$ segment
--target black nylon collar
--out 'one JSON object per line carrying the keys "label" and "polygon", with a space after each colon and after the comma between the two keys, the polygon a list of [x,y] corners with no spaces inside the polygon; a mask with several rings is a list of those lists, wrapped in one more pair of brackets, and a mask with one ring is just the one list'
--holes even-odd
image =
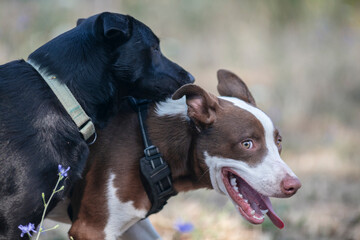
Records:
{"label": "black nylon collar", "polygon": [[148,136],[146,122],[147,115],[148,109],[148,105],[152,101],[141,99],[136,99],[130,96],[129,100],[132,106],[138,114],[139,123],[145,148],[144,151],[144,157],[140,159],[140,167],[141,179],[149,199],[152,205],[151,208],[147,214],[146,217],[152,214],[160,211],[167,202],[170,197],[177,194],[173,187],[171,173],[170,168],[167,163],[163,160],[158,148],[152,144],[151,140]]}

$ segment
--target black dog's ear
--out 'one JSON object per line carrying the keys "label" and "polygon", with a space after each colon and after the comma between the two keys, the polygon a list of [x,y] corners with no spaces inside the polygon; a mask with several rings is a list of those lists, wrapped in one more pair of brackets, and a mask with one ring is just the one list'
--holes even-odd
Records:
{"label": "black dog's ear", "polygon": [[217,71],[218,84],[217,88],[220,95],[223,96],[235,97],[240,99],[254,106],[256,106],[256,104],[255,100],[252,95],[247,86],[238,76],[231,72],[227,70],[226,70],[221,69]]}
{"label": "black dog's ear", "polygon": [[76,26],[80,25],[84,20],[87,20],[83,18],[79,18],[77,21]]}
{"label": "black dog's ear", "polygon": [[103,37],[107,39],[111,39],[126,40],[130,37],[131,33],[130,24],[130,17],[124,15],[106,12],[102,13],[102,15],[101,13],[95,21],[95,27],[94,25],[96,35]]}

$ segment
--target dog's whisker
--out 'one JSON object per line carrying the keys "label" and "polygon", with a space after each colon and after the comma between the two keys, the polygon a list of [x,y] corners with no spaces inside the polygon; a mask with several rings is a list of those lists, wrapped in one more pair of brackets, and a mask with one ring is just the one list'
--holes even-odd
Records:
{"label": "dog's whisker", "polygon": [[202,179],[210,170],[208,167],[207,170],[199,177],[198,181],[199,183]]}

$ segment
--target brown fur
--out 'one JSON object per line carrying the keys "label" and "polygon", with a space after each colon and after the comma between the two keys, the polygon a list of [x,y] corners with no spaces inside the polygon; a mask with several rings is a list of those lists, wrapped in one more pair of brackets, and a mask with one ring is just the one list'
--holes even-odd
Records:
{"label": "brown fur", "polygon": [[[215,122],[209,130],[206,136],[203,136],[204,140],[200,142],[205,145],[204,147],[200,147],[200,149],[209,149],[208,151],[209,155],[222,157],[226,158],[242,160],[246,159],[249,165],[255,165],[260,163],[267,151],[264,137],[265,131],[259,120],[255,118],[252,114],[235,106],[230,106],[234,104],[220,99],[221,108],[217,113],[217,117],[219,120]],[[241,140],[252,138],[256,147],[250,151],[244,151],[241,146]]]}

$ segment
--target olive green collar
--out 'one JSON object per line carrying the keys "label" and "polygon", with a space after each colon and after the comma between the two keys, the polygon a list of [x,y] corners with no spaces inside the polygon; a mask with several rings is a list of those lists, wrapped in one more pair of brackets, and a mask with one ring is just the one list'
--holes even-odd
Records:
{"label": "olive green collar", "polygon": [[57,97],[70,116],[77,126],[85,141],[87,141],[90,137],[94,135],[94,140],[90,144],[96,141],[96,134],[94,125],[89,116],[85,112],[81,106],[75,98],[67,86],[58,81],[55,75],[47,73],[46,71],[40,70],[39,65],[32,60],[28,59],[27,62],[39,73],[49,86]]}

